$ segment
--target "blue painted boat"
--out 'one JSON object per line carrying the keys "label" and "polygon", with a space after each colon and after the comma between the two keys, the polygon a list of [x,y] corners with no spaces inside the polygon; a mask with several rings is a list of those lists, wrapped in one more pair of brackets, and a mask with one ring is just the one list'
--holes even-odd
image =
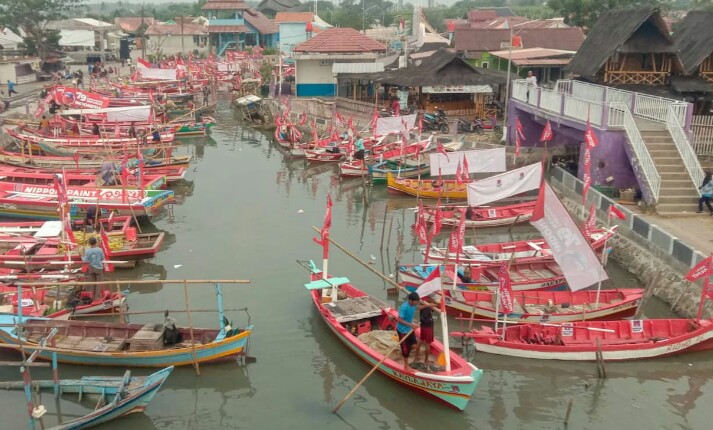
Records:
{"label": "blue painted boat", "polygon": [[425,177],[429,176],[430,172],[430,165],[427,163],[421,163],[411,160],[406,160],[403,165],[395,161],[389,160],[381,162],[369,167],[369,172],[372,177],[372,181],[374,184],[381,183],[386,183],[387,179],[389,173],[402,178],[411,178],[420,176]]}
{"label": "blue painted boat", "polygon": [[[21,333],[19,337],[12,326],[17,319],[16,315],[0,314],[0,336],[0,342],[10,344],[21,343],[28,353],[39,349],[38,358],[50,361],[52,352],[56,352],[58,361],[63,363],[98,366],[147,367],[158,367],[191,365],[195,362],[200,364],[228,360],[242,354],[254,327],[250,325],[243,329],[230,327],[222,323],[219,329],[194,328],[192,331],[194,342],[191,342],[191,330],[187,328],[178,328],[183,340],[177,343],[164,345],[164,324],[150,325],[128,324],[88,321],[62,321],[23,317],[21,323]],[[38,342],[47,335],[54,327],[59,331],[52,339],[47,347],[40,347]]]}

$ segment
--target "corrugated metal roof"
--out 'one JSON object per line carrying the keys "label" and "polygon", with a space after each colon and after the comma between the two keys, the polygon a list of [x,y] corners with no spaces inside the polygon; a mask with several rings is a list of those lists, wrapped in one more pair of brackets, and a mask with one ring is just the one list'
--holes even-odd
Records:
{"label": "corrugated metal roof", "polygon": [[332,72],[334,74],[344,74],[367,73],[378,73],[384,71],[384,64],[380,62],[368,62],[361,63],[358,62],[354,63],[333,63]]}

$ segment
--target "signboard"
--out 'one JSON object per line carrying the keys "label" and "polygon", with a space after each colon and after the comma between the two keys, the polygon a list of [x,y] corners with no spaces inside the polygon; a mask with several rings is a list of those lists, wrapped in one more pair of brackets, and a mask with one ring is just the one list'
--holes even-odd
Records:
{"label": "signboard", "polygon": [[[104,201],[121,200],[124,194],[124,190],[120,189],[94,189],[72,188],[67,188],[67,196],[71,199],[98,199]],[[54,187],[50,186],[26,185],[21,185],[16,191],[23,194],[43,195],[50,196],[56,196],[56,191]],[[137,199],[142,199],[148,196],[148,191],[144,190],[125,190],[126,194],[128,198]]]}
{"label": "signboard", "polygon": [[100,94],[75,88],[60,86],[55,88],[54,98],[57,102],[75,108],[86,108],[90,109],[105,108],[109,106],[109,98],[105,97]]}
{"label": "signboard", "polygon": [[435,94],[454,93],[461,94],[466,93],[470,94],[481,93],[492,93],[492,88],[488,85],[440,85],[436,86],[425,86],[421,87],[421,93],[431,93]]}
{"label": "signboard", "polygon": [[572,337],[574,333],[574,325],[571,323],[563,323],[561,329],[561,337]]}

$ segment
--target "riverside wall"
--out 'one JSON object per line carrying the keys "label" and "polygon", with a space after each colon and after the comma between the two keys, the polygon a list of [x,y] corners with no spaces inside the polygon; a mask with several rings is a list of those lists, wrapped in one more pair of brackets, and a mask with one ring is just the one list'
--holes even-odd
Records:
{"label": "riverside wall", "polygon": [[[614,223],[619,225],[617,235],[607,243],[612,250],[609,258],[615,261],[638,279],[644,285],[651,285],[653,295],[665,302],[677,313],[686,318],[696,317],[698,311],[702,288],[702,281],[695,283],[689,283],[683,280],[685,273],[706,256],[688,246],[656,226],[649,226],[647,237],[641,234],[641,222],[636,214],[624,207],[623,211],[627,216],[627,220]],[[583,221],[588,212],[583,210],[581,192],[581,181],[559,169],[550,180],[551,185],[557,190],[564,204],[577,220]],[[598,224],[605,224],[608,207],[614,202],[590,188],[587,204],[596,204]],[[713,301],[708,301],[704,308],[703,316],[709,318],[713,317]],[[627,288],[625,284],[616,287]]]}

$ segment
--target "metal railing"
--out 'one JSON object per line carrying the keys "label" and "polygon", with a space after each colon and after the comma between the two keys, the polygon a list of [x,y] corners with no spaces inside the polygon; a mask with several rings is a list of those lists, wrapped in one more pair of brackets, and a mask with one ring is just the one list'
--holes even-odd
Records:
{"label": "metal railing", "polygon": [[[618,109],[618,113],[609,117],[609,125],[623,127],[635,156],[632,160],[632,164],[636,170],[637,168],[645,180],[649,193],[642,189],[647,204],[652,205],[658,201],[661,184],[661,179],[652,158],[635,122],[634,118],[629,109],[624,103],[610,103],[610,112]],[[621,121],[621,123],[617,123],[613,121]]]}
{"label": "metal railing", "polygon": [[576,119],[583,122],[589,121],[598,126],[602,125],[603,104],[601,103],[592,102],[571,96],[565,94],[564,99],[564,107],[563,111],[565,116]]}
{"label": "metal railing", "polygon": [[695,188],[698,188],[703,181],[704,173],[697,156],[684,131],[678,118],[677,110],[674,105],[669,105],[667,110],[668,116],[666,126],[678,150]]}
{"label": "metal railing", "polygon": [[540,107],[543,109],[553,113],[560,114],[562,109],[563,98],[562,94],[552,90],[541,89],[540,94]]}
{"label": "metal railing", "polygon": [[579,81],[572,81],[572,86],[571,95],[578,98],[586,100],[590,100],[596,102],[606,102],[606,87],[601,86],[587,83]]}
{"label": "metal railing", "polygon": [[527,103],[527,87],[524,80],[517,80],[512,83],[513,86],[512,91],[512,98]]}

